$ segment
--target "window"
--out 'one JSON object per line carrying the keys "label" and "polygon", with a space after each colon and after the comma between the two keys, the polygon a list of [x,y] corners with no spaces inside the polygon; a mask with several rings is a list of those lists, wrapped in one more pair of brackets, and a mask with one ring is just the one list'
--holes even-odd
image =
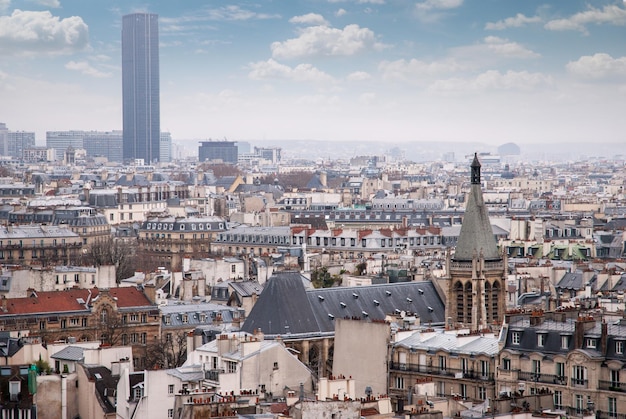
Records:
{"label": "window", "polygon": [[569,343],[570,339],[569,336],[565,335],[561,336],[561,348],[564,349],[568,349],[569,347]]}
{"label": "window", "polygon": [[143,389],[140,387],[136,387],[133,392],[134,398],[135,400],[139,400],[142,397],[143,393]]}
{"label": "window", "polygon": [[503,358],[502,361],[502,369],[505,370],[510,370],[511,368],[511,360],[508,358]]}
{"label": "window", "polygon": [[562,380],[565,375],[565,364],[562,362],[557,362],[555,372],[558,378]]}
{"label": "window", "polygon": [[521,337],[521,332],[513,332],[512,334],[511,343],[517,345],[521,344],[520,343]]}
{"label": "window", "polygon": [[138,315],[139,314],[131,314],[130,317],[130,321],[133,322],[137,322],[139,318]]}
{"label": "window", "polygon": [[226,361],[226,367],[227,373],[236,373],[237,369],[237,363],[233,361]]}
{"label": "window", "polygon": [[236,265],[234,264],[232,265],[231,266],[231,273],[236,273]]}
{"label": "window", "polygon": [[624,352],[624,341],[616,341],[615,344],[615,350],[616,354],[623,354]]}
{"label": "window", "polygon": [[608,400],[608,416],[611,418],[616,418],[617,416],[617,399],[614,397],[609,397]]}
{"label": "window", "polygon": [[555,390],[553,395],[554,407],[556,409],[562,409],[563,405],[562,396],[562,391],[558,390]]}
{"label": "window", "polygon": [[586,367],[578,365],[576,365],[572,367],[572,383],[573,385],[582,386],[586,386],[587,380],[587,371]]}
{"label": "window", "polygon": [[173,418],[174,414],[174,409],[168,409],[168,418]]}
{"label": "window", "polygon": [[128,345],[128,336],[127,334],[123,334],[122,337],[122,345]]}
{"label": "window", "polygon": [[592,338],[588,338],[587,340],[586,338],[586,347],[589,348],[595,349],[596,347],[596,339]]}
{"label": "window", "polygon": [[537,335],[538,339],[537,344],[538,347],[542,347],[544,346],[546,341],[547,335],[543,333],[541,333]]}
{"label": "window", "polygon": [[538,377],[541,373],[541,361],[539,360],[532,360],[532,373],[536,376]]}
{"label": "window", "polygon": [[168,394],[174,394],[174,386],[175,385],[172,384],[168,385]]}
{"label": "window", "polygon": [[481,385],[478,389],[478,398],[481,400],[486,400],[486,388],[482,386]]}
{"label": "window", "polygon": [[140,336],[140,343],[145,345],[147,342],[147,334],[146,332],[142,332]]}
{"label": "window", "polygon": [[395,388],[398,389],[404,389],[404,377],[400,376],[397,376],[395,379]]}

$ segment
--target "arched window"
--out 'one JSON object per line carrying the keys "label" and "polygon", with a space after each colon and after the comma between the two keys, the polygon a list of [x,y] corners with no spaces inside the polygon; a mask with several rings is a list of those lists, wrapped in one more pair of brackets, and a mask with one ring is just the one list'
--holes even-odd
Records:
{"label": "arched window", "polygon": [[100,319],[101,323],[106,323],[108,320],[108,310],[105,308],[101,310],[100,315]]}

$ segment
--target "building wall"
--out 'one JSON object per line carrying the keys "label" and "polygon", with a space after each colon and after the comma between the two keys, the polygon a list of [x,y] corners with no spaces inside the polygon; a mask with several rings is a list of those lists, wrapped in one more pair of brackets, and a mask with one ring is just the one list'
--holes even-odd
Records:
{"label": "building wall", "polygon": [[[351,398],[365,397],[365,388],[370,386],[374,394],[387,394],[387,367],[385,361],[388,357],[388,342],[390,338],[390,325],[384,322],[371,322],[356,320],[335,319],[334,357],[333,362],[333,376],[341,375],[354,378],[356,394],[350,394]],[[358,356],[355,356],[355,350],[358,350]]]}
{"label": "building wall", "polygon": [[[61,417],[64,406],[66,412],[65,417],[70,418],[76,418],[79,414],[79,396],[80,387],[75,386],[79,376],[76,372],[68,375],[43,375],[37,377],[37,391],[36,400],[38,408],[37,413],[38,419],[57,419]],[[64,386],[66,390],[64,397],[62,390]],[[66,381],[65,385],[61,384],[64,379]]]}

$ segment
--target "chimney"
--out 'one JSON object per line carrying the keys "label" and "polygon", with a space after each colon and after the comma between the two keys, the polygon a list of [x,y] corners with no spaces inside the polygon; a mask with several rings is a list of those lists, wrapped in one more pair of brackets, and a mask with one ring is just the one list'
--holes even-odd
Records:
{"label": "chimney", "polygon": [[574,349],[579,349],[583,348],[584,340],[584,334],[595,326],[595,321],[592,316],[584,315],[579,315],[575,322],[574,343]]}
{"label": "chimney", "polygon": [[145,284],[144,287],[144,293],[151,303],[155,304],[156,302],[156,288],[154,284]]}
{"label": "chimney", "polygon": [[600,348],[601,354],[606,355],[607,351],[607,338],[608,326],[606,322],[602,320],[601,327],[601,331]]}

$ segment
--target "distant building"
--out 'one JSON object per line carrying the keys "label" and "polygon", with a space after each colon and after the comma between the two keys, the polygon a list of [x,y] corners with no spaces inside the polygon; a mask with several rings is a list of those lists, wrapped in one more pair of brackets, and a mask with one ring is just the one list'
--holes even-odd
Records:
{"label": "distant building", "polygon": [[4,156],[8,156],[8,128],[7,128],[5,123],[0,123],[0,155]]}
{"label": "distant building", "polygon": [[89,157],[104,157],[111,162],[123,162],[123,136],[122,131],[118,131],[104,132],[89,132],[84,136],[83,147],[86,151]]}
{"label": "distant building", "polygon": [[160,107],[158,15],[149,13],[135,13],[123,16],[122,23],[122,80],[123,110],[123,156],[125,160],[130,160],[140,158],[149,164],[160,159]]}
{"label": "distant building", "polygon": [[167,132],[160,132],[160,154],[159,161],[167,163],[172,161],[172,140],[171,133]]}
{"label": "distant building", "polygon": [[23,152],[23,160],[26,162],[48,162],[55,161],[56,155],[55,150],[51,148],[43,147],[28,147]]}
{"label": "distant building", "polygon": [[31,147],[35,146],[35,132],[17,131],[8,131],[7,137],[8,155],[17,159],[21,159],[23,155],[24,150]]}
{"label": "distant building", "polygon": [[225,163],[237,164],[238,160],[238,149],[235,142],[229,141],[201,141],[199,148],[199,161],[201,162],[219,160]]}
{"label": "distant building", "polygon": [[264,159],[269,161],[274,164],[281,162],[281,148],[277,147],[254,147],[255,154]]}
{"label": "distant building", "polygon": [[55,159],[57,161],[63,161],[64,159],[66,150],[70,147],[76,149],[83,148],[83,138],[85,134],[85,131],[48,131],[46,134],[46,147],[54,149],[56,154]]}

